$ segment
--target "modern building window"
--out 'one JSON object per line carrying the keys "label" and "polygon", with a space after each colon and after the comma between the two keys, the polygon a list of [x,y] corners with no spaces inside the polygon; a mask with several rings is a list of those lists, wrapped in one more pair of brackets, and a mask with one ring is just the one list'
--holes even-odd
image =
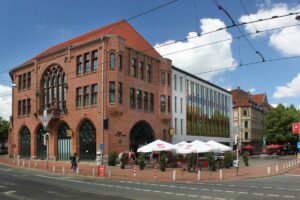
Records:
{"label": "modern building window", "polygon": [[176,114],[177,111],[177,97],[175,95],[174,102],[174,110]]}
{"label": "modern building window", "polygon": [[115,69],[115,53],[110,53],[110,64],[109,65],[110,69]]}
{"label": "modern building window", "polygon": [[82,103],[82,88],[80,87],[78,88],[76,88],[76,107],[81,107]]}
{"label": "modern building window", "polygon": [[168,108],[167,106],[168,109],[169,114],[171,111],[171,98],[172,97],[168,96]]}
{"label": "modern building window", "polygon": [[165,95],[161,95],[161,112],[164,113],[166,112],[166,96]]}
{"label": "modern building window", "polygon": [[116,88],[115,87],[115,81],[110,81],[109,84],[109,103],[115,103],[115,92]]}
{"label": "modern building window", "polygon": [[146,78],[148,82],[151,82],[151,80],[152,68],[150,64],[147,64],[147,70],[146,68],[147,73],[147,77]]}
{"label": "modern building window", "polygon": [[20,99],[18,102],[18,116],[21,116],[22,114],[22,102]]}
{"label": "modern building window", "polygon": [[84,56],[84,73],[86,73],[90,71],[90,54],[89,53],[85,53]]}
{"label": "modern building window", "polygon": [[123,59],[121,54],[119,54],[119,70],[122,70],[123,66]]}
{"label": "modern building window", "polygon": [[174,75],[174,89],[176,92],[177,88],[177,75]]}
{"label": "modern building window", "polygon": [[96,71],[98,68],[98,52],[99,51],[96,50],[92,51],[92,60],[91,71]]}
{"label": "modern building window", "polygon": [[180,77],[180,92],[182,92],[182,77]]}
{"label": "modern building window", "polygon": [[31,86],[31,72],[28,72],[27,75],[27,88],[28,90]]}
{"label": "modern building window", "polygon": [[20,91],[22,88],[22,75],[19,75],[18,78],[18,90]]}
{"label": "modern building window", "polygon": [[150,104],[149,108],[150,106],[150,111],[153,112],[154,110],[154,94],[152,93],[150,93]]}
{"label": "modern building window", "polygon": [[141,90],[137,90],[137,107],[138,109],[142,109],[142,91]]}
{"label": "modern building window", "polygon": [[144,63],[141,61],[139,64],[139,74],[140,80],[144,80]]}
{"label": "modern building window", "polygon": [[120,81],[118,84],[118,101],[119,103],[123,103],[123,85]]}
{"label": "modern building window", "polygon": [[163,72],[161,72],[161,85],[164,85],[165,83],[165,73]]}
{"label": "modern building window", "polygon": [[244,128],[248,128],[248,121],[244,121]]}
{"label": "modern building window", "polygon": [[243,116],[247,116],[248,114],[247,115],[247,110],[243,110]]}
{"label": "modern building window", "polygon": [[175,122],[174,127],[175,125],[174,129],[175,127],[175,134],[177,134],[177,118],[175,118]]}
{"label": "modern building window", "polygon": [[135,108],[135,89],[131,88],[130,89],[130,106],[131,108]]}
{"label": "modern building window", "polygon": [[96,105],[97,104],[97,100],[98,98],[97,99],[98,93],[98,85],[97,84],[93,84],[92,86],[91,84],[91,94],[92,96],[91,105]]}
{"label": "modern building window", "polygon": [[25,116],[26,114],[26,99],[22,100],[22,115]]}
{"label": "modern building window", "polygon": [[22,83],[22,89],[25,90],[26,88],[26,73],[23,74]]}
{"label": "modern building window", "polygon": [[181,98],[180,105],[180,112],[182,115],[183,111],[183,98]]}
{"label": "modern building window", "polygon": [[80,56],[77,56],[76,61],[76,72],[77,74],[81,74],[82,72],[82,55],[78,55]]}
{"label": "modern building window", "polygon": [[131,73],[132,77],[136,78],[137,77],[137,73],[136,69],[137,71],[136,66],[136,59],[132,58],[131,63]]}
{"label": "modern building window", "polygon": [[27,100],[27,115],[30,115],[31,113],[31,100],[29,97]]}
{"label": "modern building window", "polygon": [[171,77],[170,79],[170,73],[168,73],[167,76],[167,83],[169,87],[170,85],[170,81]]}
{"label": "modern building window", "polygon": [[245,140],[247,140],[249,139],[249,133],[247,132],[245,132],[245,138],[244,136]]}
{"label": "modern building window", "polygon": [[181,119],[181,132],[180,132],[182,136],[183,132],[183,119]]}
{"label": "modern building window", "polygon": [[89,104],[89,97],[90,91],[89,86],[84,86],[83,92],[84,94],[84,99],[83,106],[88,106]]}
{"label": "modern building window", "polygon": [[148,111],[148,97],[149,99],[148,95],[149,96],[148,93],[149,92],[144,92],[144,110],[147,111]]}

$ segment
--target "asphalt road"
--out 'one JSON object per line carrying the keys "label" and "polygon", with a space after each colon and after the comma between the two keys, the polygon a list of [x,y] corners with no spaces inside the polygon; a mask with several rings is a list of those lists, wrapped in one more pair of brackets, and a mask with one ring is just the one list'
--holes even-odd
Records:
{"label": "asphalt road", "polygon": [[294,175],[282,175],[264,178],[253,179],[240,181],[231,181],[211,183],[206,183],[202,182],[196,183],[170,183],[146,182],[106,180],[93,178],[70,176],[65,176],[32,170],[13,168],[0,164],[0,200],[9,200],[13,199],[24,200],[62,200],[84,200],[105,199],[103,200],[118,199],[122,200],[131,199],[159,200],[157,199],[175,200],[212,199],[216,200],[253,199],[268,199],[277,200],[300,199],[300,176]]}

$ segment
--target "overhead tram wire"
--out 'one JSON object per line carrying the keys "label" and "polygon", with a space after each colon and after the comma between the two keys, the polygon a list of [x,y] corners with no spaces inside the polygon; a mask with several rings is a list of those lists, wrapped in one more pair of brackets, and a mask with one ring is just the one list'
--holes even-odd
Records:
{"label": "overhead tram wire", "polygon": [[[237,39],[241,37],[242,36],[237,36],[235,37],[229,38],[222,40],[216,41],[214,42],[201,45],[200,45],[186,49],[177,51],[162,55],[163,56],[179,53],[190,50],[203,47],[220,43],[228,41],[233,39]],[[281,29],[286,28],[297,26],[299,26],[300,24],[296,24],[294,25],[290,25],[274,28],[261,31],[261,32],[265,32],[277,30]],[[255,32],[252,33],[250,33],[243,35],[243,38],[244,37],[252,35],[259,34]],[[65,74],[65,75],[69,75],[77,72],[75,70],[74,72],[70,72]],[[78,78],[79,77],[76,77],[68,79],[68,81]],[[103,63],[100,63],[96,66],[98,66]],[[104,63],[109,63],[109,61],[108,61]],[[97,71],[100,72],[101,72],[101,70]],[[110,69],[105,70],[106,71]],[[195,74],[196,75],[199,73]],[[171,80],[173,79],[172,77]],[[233,68],[232,66],[231,68]],[[227,69],[226,67],[225,69]],[[0,94],[1,96],[1,92]]]}
{"label": "overhead tram wire", "polygon": [[[161,45],[160,45],[154,48],[159,48],[175,44],[176,43],[199,37],[210,34],[220,31],[228,29],[235,27],[235,26],[230,25],[228,26],[211,31],[200,34],[199,35],[199,32],[197,36],[193,36],[186,38],[185,38],[168,43]],[[300,12],[293,12],[295,13],[290,13],[278,16],[273,16],[268,18],[260,19],[253,21],[245,22],[238,24],[236,24],[236,26],[240,26],[254,23],[259,22],[261,22],[275,19],[280,18],[296,15],[300,14],[298,13]],[[1,74],[8,71],[13,69],[15,67],[12,67],[0,72],[0,77],[1,75]],[[148,51],[153,50],[153,48],[149,49],[142,50],[141,53],[144,53]],[[118,58],[114,59],[117,60],[118,60]],[[269,28],[268,30],[270,30]],[[260,32],[262,32],[261,30]]]}
{"label": "overhead tram wire", "polygon": [[[243,0],[239,0],[240,3],[243,9],[247,15],[251,22],[252,21],[253,21],[247,9],[246,8],[246,7],[243,2]],[[259,31],[255,24],[256,23],[252,23],[252,24],[255,29],[258,34],[259,32]]]}
{"label": "overhead tram wire", "polygon": [[[219,10],[223,11],[228,18],[229,18],[231,22],[233,27],[236,27],[238,31],[242,34],[243,34],[243,33],[239,27],[240,26],[237,26],[235,22],[231,16],[222,6],[218,1],[219,0],[213,0],[214,4],[219,8]],[[265,59],[261,52],[258,51],[249,40],[247,37],[244,37],[244,38],[249,45],[256,54],[261,58],[264,63]]]}

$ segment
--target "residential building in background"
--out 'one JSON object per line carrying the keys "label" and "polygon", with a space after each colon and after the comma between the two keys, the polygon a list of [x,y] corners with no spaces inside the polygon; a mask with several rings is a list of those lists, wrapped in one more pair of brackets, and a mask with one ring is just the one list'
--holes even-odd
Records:
{"label": "residential building in background", "polygon": [[[51,160],[68,160],[72,154],[76,153],[81,160],[94,160],[97,152],[103,144],[105,156],[112,151],[120,152],[125,151],[135,151],[140,146],[159,138],[170,142],[171,138],[169,132],[171,125],[171,61],[162,57],[132,26],[125,21],[119,21],[62,43],[52,47],[10,71],[12,82],[18,86],[13,89],[11,127],[9,136],[10,150],[10,156],[14,153],[21,158],[46,159],[46,146],[43,139],[46,132],[50,133],[49,146],[49,155]],[[46,130],[43,128],[48,124]]]}
{"label": "residential building in background", "polygon": [[205,142],[210,140],[214,140],[227,145],[232,145],[231,132],[232,100],[231,93],[224,89],[200,78],[187,72],[173,66],[172,69],[172,99],[173,103],[172,112],[172,127],[174,128],[174,132],[172,140],[173,143],[177,143],[183,141],[189,141],[200,140]]}
{"label": "residential building in background", "polygon": [[265,93],[261,94],[252,94],[243,90],[238,87],[237,89],[231,90],[232,97],[233,113],[232,120],[233,130],[234,134],[239,134],[242,146],[242,147],[246,145],[251,145],[255,147],[255,150],[261,150],[263,143],[262,132],[264,128],[265,120],[268,113],[273,107],[268,103],[267,95]]}

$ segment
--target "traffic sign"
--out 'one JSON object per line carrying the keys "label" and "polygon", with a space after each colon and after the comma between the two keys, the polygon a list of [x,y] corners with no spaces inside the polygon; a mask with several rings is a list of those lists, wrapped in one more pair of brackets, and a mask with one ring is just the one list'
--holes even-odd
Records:
{"label": "traffic sign", "polygon": [[104,150],[104,144],[100,144],[100,151],[103,152]]}
{"label": "traffic sign", "polygon": [[297,142],[297,148],[300,149],[300,142]]}
{"label": "traffic sign", "polygon": [[293,123],[293,133],[295,134],[299,134],[299,123]]}

